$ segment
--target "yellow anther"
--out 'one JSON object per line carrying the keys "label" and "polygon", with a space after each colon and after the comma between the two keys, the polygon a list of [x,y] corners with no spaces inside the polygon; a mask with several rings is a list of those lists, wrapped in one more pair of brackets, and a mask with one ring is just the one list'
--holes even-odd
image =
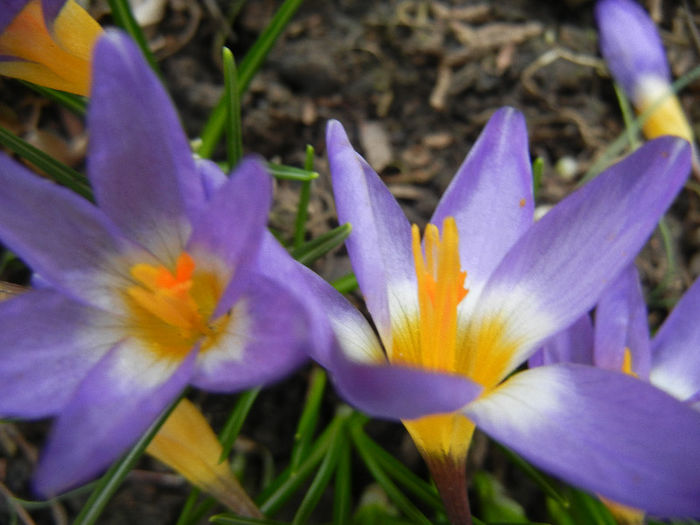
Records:
{"label": "yellow anther", "polygon": [[634,376],[635,378],[639,376],[633,371],[632,366],[632,357],[631,352],[629,348],[624,348],[623,361],[621,369],[623,373]]}

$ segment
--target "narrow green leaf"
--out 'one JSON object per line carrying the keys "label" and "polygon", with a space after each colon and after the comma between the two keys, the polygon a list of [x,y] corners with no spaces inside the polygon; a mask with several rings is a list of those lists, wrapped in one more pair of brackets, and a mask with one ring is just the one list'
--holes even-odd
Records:
{"label": "narrow green leaf", "polygon": [[88,199],[92,200],[92,192],[86,178],[81,173],[60,162],[44,152],[33,146],[5,128],[0,125],[0,143],[14,152],[18,155],[31,162],[61,185],[66,187]]}
{"label": "narrow green leaf", "polygon": [[309,447],[312,439],[318,418],[321,403],[327,380],[325,371],[318,367],[314,367],[311,374],[305,405],[299,420],[294,439],[294,444],[290,458],[290,468],[293,470],[297,468],[307,453]]}
{"label": "narrow green leaf", "polygon": [[336,290],[343,294],[351,292],[358,288],[358,283],[356,277],[354,273],[349,273],[335,280],[330,283]]}
{"label": "narrow green leaf", "polygon": [[74,521],[72,525],[92,525],[96,522],[104,508],[143,453],[148,445],[180,400],[181,396],[178,396],[162,414],[155,420],[144,434],[126,454],[118,461],[114,463],[98,481],[94,490]]}
{"label": "narrow green leaf", "polygon": [[210,522],[223,525],[288,525],[287,522],[265,519],[261,519],[241,517],[228,514],[221,514],[210,517]]}
{"label": "narrow green leaf", "polygon": [[341,451],[336,472],[334,491],[333,520],[333,525],[347,525],[350,519],[352,500],[351,465],[351,451],[349,441],[346,439]]}
{"label": "narrow green leaf", "polygon": [[350,425],[350,432],[354,446],[360,455],[363,461],[373,477],[381,486],[394,504],[412,520],[425,525],[431,525],[431,521],[407,498],[389,478],[381,467],[375,457],[367,446],[366,437],[363,432],[360,425]]}
{"label": "narrow green leaf", "polygon": [[341,423],[336,429],[331,439],[331,443],[327,452],[315,476],[295,514],[292,525],[302,525],[307,522],[313,511],[316,507],[334,472],[342,450],[347,440],[345,428]]}
{"label": "narrow green leaf", "polygon": [[289,467],[284,470],[277,479],[267,487],[263,491],[256,499],[259,508],[265,515],[273,515],[291,497],[311,474],[316,467],[322,460],[327,452],[337,427],[344,424],[346,419],[353,420],[354,414],[349,407],[341,407],[330,423],[310,448],[305,459],[294,472]]}
{"label": "narrow green leaf", "polygon": [[514,500],[507,495],[503,486],[494,476],[484,471],[477,471],[472,479],[472,485],[479,501],[480,514],[483,519],[489,523],[530,523],[525,515],[524,509]]}
{"label": "narrow green leaf", "polygon": [[627,141],[632,149],[636,149],[640,146],[639,133],[639,128],[635,129],[634,125],[635,119],[634,111],[623,89],[615,81],[614,88],[621,111],[625,125],[625,129],[627,134]]}
{"label": "narrow green leaf", "polygon": [[271,175],[278,179],[285,180],[301,181],[304,182],[313,180],[319,177],[318,172],[313,171],[310,169],[304,169],[296,167],[277,164],[268,162],[266,166]]}
{"label": "narrow green leaf", "polygon": [[[306,180],[301,187],[294,232],[293,243],[293,247],[296,249],[300,248],[303,242],[306,230],[306,223],[308,212],[308,206],[310,198],[311,186],[311,180]],[[314,148],[310,145],[306,146],[306,156],[304,168],[307,172],[313,173]]]}
{"label": "narrow green leaf", "polygon": [[352,229],[350,224],[346,223],[307,242],[298,249],[292,250],[291,254],[297,260],[303,264],[308,265],[325,254],[343,243],[350,234]]}
{"label": "narrow green leaf", "polygon": [[188,525],[191,521],[191,517],[195,510],[195,507],[201,491],[195,487],[191,489],[185,504],[182,509],[179,517],[175,525]]}
{"label": "narrow green leaf", "polygon": [[431,484],[422,479],[413,473],[394,457],[374,441],[361,429],[356,432],[361,433],[363,445],[370,454],[374,457],[377,462],[387,473],[390,476],[399,483],[429,506],[438,511],[444,512],[444,507],[441,499]]}
{"label": "narrow green leaf", "polygon": [[74,94],[56,90],[25,81],[19,81],[23,84],[46,98],[54,101],[65,107],[80,116],[82,116],[86,113],[87,103],[87,98]]}
{"label": "narrow green leaf", "polygon": [[568,507],[569,502],[565,496],[555,489],[553,485],[549,482],[545,476],[514,452],[502,445],[495,443],[505,454],[508,458],[540,487],[545,493],[548,496],[564,507]]}
{"label": "narrow green leaf", "polygon": [[[270,23],[253,45],[243,59],[238,70],[239,98],[246,91],[249,84],[255,74],[261,66],[272,47],[301,4],[303,0],[285,0],[276,13]],[[202,142],[196,153],[204,158],[210,158],[220,138],[224,128],[226,119],[226,104],[222,97],[212,112],[201,134]]]}
{"label": "narrow green leaf", "polygon": [[541,186],[542,177],[544,166],[544,159],[541,157],[537,157],[534,161],[532,165],[533,183],[533,194],[536,199]]}
{"label": "narrow green leaf", "polygon": [[242,393],[239,397],[224,427],[219,436],[219,440],[222,444],[222,453],[219,459],[220,463],[226,459],[229,455],[242,426],[253,404],[260,392],[261,388],[256,388]]}
{"label": "narrow green leaf", "polygon": [[232,52],[225,46],[222,50],[222,55],[225,85],[224,93],[226,104],[226,112],[227,116],[226,123],[226,134],[227,158],[229,166],[229,171],[235,167],[241,158],[243,153],[241,121],[241,110],[238,85],[238,76],[235,61]]}
{"label": "narrow green leaf", "polygon": [[134,40],[140,48],[151,69],[160,77],[160,72],[155,59],[151,52],[146,39],[140,27],[132,14],[131,9],[127,0],[108,0],[112,13],[115,24],[123,28]]}
{"label": "narrow green leaf", "polygon": [[556,525],[573,525],[584,524],[601,525],[617,525],[616,521],[602,502],[597,498],[577,489],[568,487],[564,490],[570,505],[565,508],[551,498],[547,498],[547,505],[548,511],[553,520]]}

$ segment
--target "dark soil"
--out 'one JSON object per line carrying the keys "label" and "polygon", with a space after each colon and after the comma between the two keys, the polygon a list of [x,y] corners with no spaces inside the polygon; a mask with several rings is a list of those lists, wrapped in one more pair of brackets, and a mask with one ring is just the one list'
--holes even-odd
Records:
{"label": "dark soil", "polygon": [[[598,54],[591,1],[484,0],[467,2],[307,0],[252,82],[243,102],[244,149],[287,164],[302,165],[306,143],[315,146],[320,177],[313,186],[308,232],[312,237],[337,225],[324,152],[324,130],[327,119],[340,119],[356,146],[383,177],[402,204],[410,220],[423,225],[489,116],[505,104],[521,109],[527,119],[532,157],[544,159],[544,171],[538,204],[553,204],[567,194],[624,128],[612,83]],[[163,18],[147,32],[188,135],[196,138],[221,92],[220,46],[225,42],[240,60],[280,4],[277,0],[252,0],[244,4],[231,26],[224,20],[237,2],[168,0]],[[700,203],[697,186],[687,186],[668,215],[674,261],[671,265],[657,233],[638,260],[650,302],[652,324],[657,326],[671,306],[700,272]],[[236,451],[245,467],[243,482],[253,495],[259,491],[266,461],[279,473],[288,459],[296,422],[303,403],[309,369],[263,392],[246,422]],[[82,167],[86,133],[79,118],[45,101],[15,81],[0,79],[0,123],[69,164]],[[100,524],[174,524],[189,489],[183,480],[145,458],[107,507]],[[30,499],[29,479],[47,423],[0,423],[0,491]],[[699,57],[689,29],[689,16],[680,2],[652,0],[647,5],[657,16],[676,78],[696,66]],[[483,465],[505,482],[512,495],[528,508],[530,519],[545,519],[543,498],[483,436],[477,435],[470,458],[470,470]],[[421,476],[426,470],[399,423],[370,422],[368,431]],[[295,183],[278,183],[271,226],[290,238],[299,188]],[[28,513],[36,523],[66,523],[78,512],[86,493]],[[194,393],[215,427],[220,429],[236,396],[210,396]],[[351,271],[341,248],[316,264],[314,269],[331,280]],[[680,98],[692,122],[700,122],[700,82],[684,89]],[[13,263],[0,280],[26,283],[27,271]],[[372,480],[364,469],[357,466],[354,479],[358,496]],[[0,496],[0,523],[9,523],[8,499]],[[322,411],[330,417],[338,400],[329,394]],[[331,514],[320,512],[318,519],[328,521]],[[697,9],[693,21],[700,23]]]}

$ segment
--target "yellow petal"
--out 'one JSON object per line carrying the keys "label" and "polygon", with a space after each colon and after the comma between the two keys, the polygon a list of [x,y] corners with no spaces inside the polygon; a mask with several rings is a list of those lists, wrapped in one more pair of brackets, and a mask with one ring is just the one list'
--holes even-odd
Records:
{"label": "yellow petal", "polygon": [[204,416],[190,401],[183,399],[171,414],[147,448],[147,452],[183,476],[200,489],[211,494],[218,500],[239,514],[250,517],[262,517],[260,511],[256,508],[231,471],[227,461],[218,462],[222,452],[222,448],[216,436]]}

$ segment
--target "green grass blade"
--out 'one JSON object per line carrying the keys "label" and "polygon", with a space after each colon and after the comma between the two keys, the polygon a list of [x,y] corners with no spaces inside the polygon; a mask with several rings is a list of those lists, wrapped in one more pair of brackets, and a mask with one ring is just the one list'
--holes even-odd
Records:
{"label": "green grass blade", "polygon": [[343,294],[352,292],[358,288],[358,283],[356,277],[354,273],[349,273],[335,280],[330,283],[336,290]]}
{"label": "green grass blade", "polygon": [[331,250],[341,245],[350,234],[352,229],[350,224],[346,223],[305,243],[298,249],[292,250],[291,255],[297,260],[303,264],[307,265],[324,255]]}
{"label": "green grass blade", "polygon": [[532,165],[533,183],[533,194],[536,200],[538,194],[541,187],[542,176],[544,167],[544,159],[541,157],[537,157],[534,161]]}
{"label": "green grass blade", "polygon": [[128,0],[108,0],[112,12],[112,16],[116,24],[124,29],[130,35],[140,48],[143,55],[154,72],[160,77],[160,72],[155,59],[149,48],[145,37],[140,27],[136,21],[131,11]]}
{"label": "green grass blade", "polygon": [[[306,230],[306,222],[308,214],[308,206],[310,198],[311,188],[311,180],[307,180],[302,185],[300,192],[297,214],[295,221],[295,227],[293,241],[293,247],[296,249],[300,248],[303,243]],[[306,150],[306,155],[304,169],[309,172],[313,173],[314,149],[311,145],[307,145]]]}
{"label": "green grass blade", "polygon": [[431,521],[406,497],[390,479],[382,468],[367,444],[366,437],[360,425],[355,424],[350,426],[350,432],[352,441],[362,460],[374,478],[384,490],[394,504],[408,517],[415,522],[425,525],[431,525]]}
{"label": "green grass blade", "polygon": [[54,101],[65,107],[80,116],[82,116],[86,113],[87,105],[87,98],[74,94],[56,90],[42,86],[26,81],[20,81],[20,82],[46,98]]}
{"label": "green grass blade", "polygon": [[347,525],[350,519],[352,500],[351,465],[351,451],[349,441],[346,439],[339,456],[335,480],[334,490],[333,525]]}
{"label": "green grass blade", "polygon": [[191,521],[191,517],[194,512],[201,491],[196,487],[191,490],[178,518],[176,525],[188,525]]}
{"label": "green grass blade", "polygon": [[361,429],[356,432],[362,434],[363,445],[386,473],[418,498],[435,510],[443,512],[444,508],[441,498],[436,492],[432,485],[416,475],[374,441]]}
{"label": "green grass blade", "polygon": [[319,177],[318,172],[310,170],[289,166],[272,163],[267,163],[267,168],[271,175],[278,179],[298,181],[304,182],[313,180]]}
{"label": "green grass blade", "polygon": [[223,525],[288,525],[287,522],[283,522],[274,520],[241,517],[228,514],[222,514],[220,515],[216,515],[210,518],[210,522]]}
{"label": "green grass blade", "polygon": [[103,510],[124,479],[134,466],[158,431],[182,397],[178,396],[162,414],[154,421],[146,432],[120,460],[113,464],[97,483],[95,488],[72,525],[91,525],[95,523]]}
{"label": "green grass blade", "polygon": [[[278,10],[269,24],[250,49],[241,62],[238,71],[239,98],[245,92],[250,82],[263,63],[272,47],[299,7],[303,0],[286,0]],[[224,129],[226,118],[226,105],[223,96],[212,112],[201,134],[202,141],[196,153],[205,159],[211,157]]]}
{"label": "green grass blade", "polygon": [[543,491],[548,496],[565,508],[569,506],[569,501],[561,492],[557,491],[547,478],[518,455],[514,452],[502,445],[497,444],[498,448],[500,448],[513,464],[514,464],[533,480]]}
{"label": "green grass blade", "polygon": [[312,439],[318,418],[321,403],[327,381],[327,377],[325,372],[321,368],[315,367],[312,371],[305,404],[296,431],[294,438],[295,443],[290,458],[290,467],[293,471],[297,468],[307,453]]}
{"label": "green grass blade", "polygon": [[238,75],[234,58],[232,52],[225,46],[222,50],[222,55],[225,85],[224,97],[226,102],[226,139],[227,158],[229,167],[229,171],[235,167],[241,158],[243,153],[241,122],[241,110],[238,85]]}
{"label": "green grass blade", "polygon": [[240,395],[224,427],[219,436],[219,439],[222,444],[222,453],[219,462],[224,461],[229,455],[242,426],[253,404],[260,392],[261,388],[256,388],[245,392]]}
{"label": "green grass blade", "polygon": [[327,452],[312,482],[295,514],[292,525],[302,525],[307,522],[313,511],[316,507],[334,472],[342,450],[347,440],[345,427],[342,423],[336,429],[331,439],[331,443]]}
{"label": "green grass blade", "polygon": [[88,199],[92,199],[92,192],[84,175],[55,159],[22,139],[0,125],[0,143],[18,155],[29,161],[52,178],[59,184],[68,188],[82,196]]}
{"label": "green grass blade", "polygon": [[296,470],[292,471],[289,467],[283,471],[274,482],[270,484],[256,500],[259,508],[266,515],[274,514],[298,489],[311,474],[316,467],[323,459],[327,452],[337,428],[345,423],[346,419],[353,419],[354,414],[349,407],[341,407],[331,422],[311,447],[305,459]]}
{"label": "green grass blade", "polygon": [[628,98],[626,96],[623,89],[616,83],[614,83],[614,88],[621,111],[625,125],[625,129],[627,133],[627,140],[632,149],[636,149],[640,146],[639,133],[639,129],[634,130],[635,115]]}

